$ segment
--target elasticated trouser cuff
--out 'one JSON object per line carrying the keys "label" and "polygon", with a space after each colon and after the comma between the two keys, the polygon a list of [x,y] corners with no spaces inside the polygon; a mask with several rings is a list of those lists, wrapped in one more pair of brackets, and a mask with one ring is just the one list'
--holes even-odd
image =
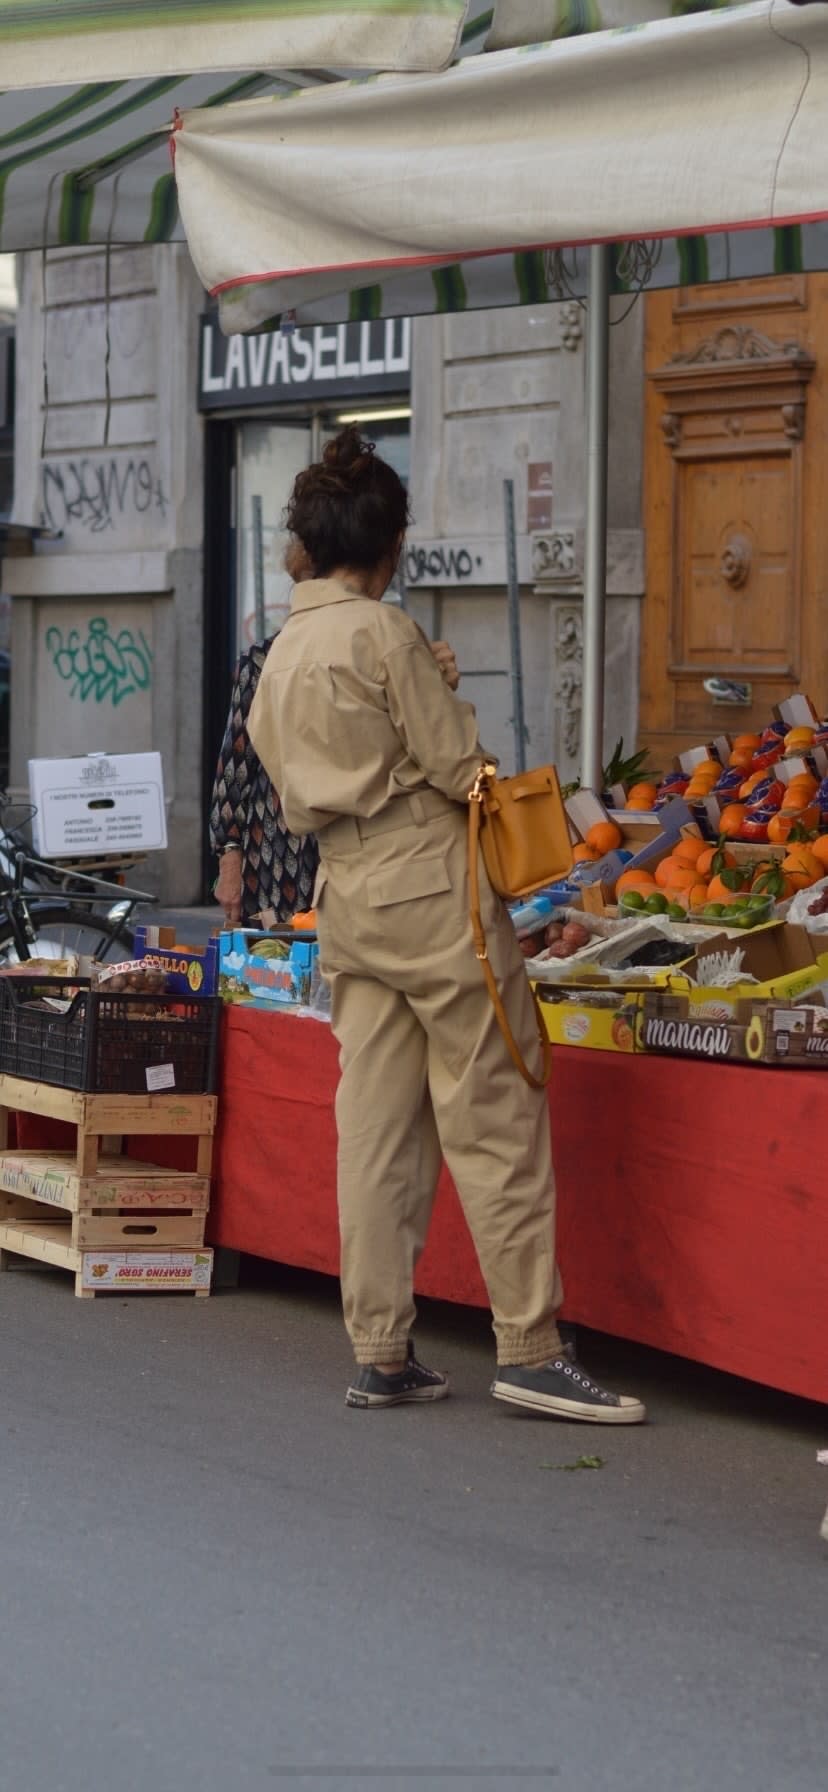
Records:
{"label": "elasticated trouser cuff", "polygon": [[406,1332],[398,1336],[375,1338],[364,1340],[352,1339],[355,1361],[360,1365],[374,1365],[380,1367],[384,1364],[405,1361],[408,1355],[409,1341],[409,1334]]}
{"label": "elasticated trouser cuff", "polygon": [[562,1350],[562,1342],[557,1326],[553,1325],[529,1334],[497,1328],[497,1364],[529,1367],[536,1367],[560,1355]]}

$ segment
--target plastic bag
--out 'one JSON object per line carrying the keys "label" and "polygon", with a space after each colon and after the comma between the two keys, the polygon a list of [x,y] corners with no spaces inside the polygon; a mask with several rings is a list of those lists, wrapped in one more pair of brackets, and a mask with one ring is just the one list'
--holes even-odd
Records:
{"label": "plastic bag", "polygon": [[[821,934],[828,933],[828,875],[817,883],[797,892],[790,902],[787,919],[792,924],[805,927],[809,932]],[[826,897],[826,911],[815,915],[810,912],[812,905],[822,897]]]}

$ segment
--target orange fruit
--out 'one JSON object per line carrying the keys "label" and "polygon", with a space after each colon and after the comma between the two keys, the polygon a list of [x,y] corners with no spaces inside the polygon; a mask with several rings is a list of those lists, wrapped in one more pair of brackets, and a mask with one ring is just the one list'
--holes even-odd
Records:
{"label": "orange fruit", "polygon": [[620,896],[626,890],[637,890],[647,894],[652,894],[656,888],[655,880],[650,874],[640,870],[630,870],[621,874],[616,883],[616,894]]}
{"label": "orange fruit", "polygon": [[708,902],[726,905],[732,903],[740,892],[730,890],[722,881],[721,876],[717,874],[711,880],[708,887]]}
{"label": "orange fruit", "polygon": [[784,747],[786,754],[798,753],[808,749],[812,745],[814,736],[814,728],[810,726],[797,726],[789,730],[784,739]]}
{"label": "orange fruit", "polygon": [[737,863],[734,855],[725,848],[720,848],[716,845],[704,847],[704,848],[696,863],[696,869],[700,878],[710,878],[713,874],[713,860],[721,853],[724,867],[732,868]]}
{"label": "orange fruit", "polygon": [[819,786],[816,777],[806,770],[795,775],[788,783],[786,794],[803,791],[809,797],[815,794]]}
{"label": "orange fruit", "polygon": [[722,810],[719,821],[719,832],[727,838],[734,838],[740,833],[746,812],[745,805],[740,803],[730,803]]}
{"label": "orange fruit", "polygon": [[692,770],[691,781],[705,782],[715,785],[721,774],[722,768],[718,761],[707,759],[702,761]]}
{"label": "orange fruit", "polygon": [[692,868],[698,865],[699,860],[705,851],[705,844],[702,839],[690,836],[681,839],[673,850],[672,857],[676,863]]}
{"label": "orange fruit", "polygon": [[598,852],[589,845],[584,843],[575,846],[573,853],[573,863],[590,862],[597,862],[600,856]]}
{"label": "orange fruit", "polygon": [[675,862],[665,861],[665,863],[670,864],[670,872],[668,878],[661,886],[666,893],[674,891],[679,892],[690,891],[698,881],[694,868],[686,867]]}
{"label": "orange fruit", "polygon": [[806,806],[789,807],[783,803],[782,809],[779,813],[792,820],[794,825],[798,825],[809,831],[819,825],[820,811],[816,804],[810,803]]}
{"label": "orange fruit", "polygon": [[672,854],[660,861],[655,870],[655,884],[663,890],[672,880],[672,874],[678,867]]}
{"label": "orange fruit", "polygon": [[741,748],[734,748],[731,753],[729,761],[729,769],[743,768],[749,772],[754,756],[754,749],[746,746]]}
{"label": "orange fruit", "polygon": [[652,807],[658,797],[658,788],[654,783],[642,782],[633,786],[628,793],[625,806],[630,809]]}
{"label": "orange fruit", "polygon": [[740,787],[738,792],[739,800],[744,801],[748,798],[761,782],[763,782],[767,775],[765,771],[760,771],[751,775]]}
{"label": "orange fruit", "polygon": [[688,903],[691,911],[703,908],[709,901],[708,887],[706,883],[699,881],[690,887],[688,894]]}
{"label": "orange fruit", "polygon": [[823,834],[813,841],[809,843],[811,853],[821,864],[824,868],[824,872],[828,872],[828,834]]}
{"label": "orange fruit", "polygon": [[789,847],[788,853],[782,863],[782,870],[797,887],[804,888],[819,880],[823,874],[823,867],[820,859],[814,855],[807,844],[794,844]]}
{"label": "orange fruit", "polygon": [[793,815],[788,814],[784,815],[780,812],[773,816],[768,825],[768,840],[770,844],[779,845],[785,844],[795,823]]}
{"label": "orange fruit", "polygon": [[593,849],[599,857],[614,850],[622,844],[623,835],[620,829],[615,823],[608,821],[599,821],[589,828],[586,837],[586,844]]}
{"label": "orange fruit", "polygon": [[758,734],[752,733],[743,733],[734,738],[732,745],[733,750],[749,749],[753,753],[761,746],[761,738]]}

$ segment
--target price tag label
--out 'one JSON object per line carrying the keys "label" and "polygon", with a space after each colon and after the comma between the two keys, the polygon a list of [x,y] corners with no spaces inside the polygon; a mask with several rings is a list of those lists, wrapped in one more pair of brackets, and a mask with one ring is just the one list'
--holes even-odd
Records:
{"label": "price tag label", "polygon": [[146,1071],[146,1084],[148,1092],[159,1092],[175,1088],[175,1070],[172,1064],[149,1067]]}

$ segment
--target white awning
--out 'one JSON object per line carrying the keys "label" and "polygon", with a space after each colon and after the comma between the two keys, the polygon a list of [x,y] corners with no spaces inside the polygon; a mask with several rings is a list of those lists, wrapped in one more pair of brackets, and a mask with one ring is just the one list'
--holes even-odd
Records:
{"label": "white awning", "polygon": [[220,297],[224,328],[248,330],[283,312],[351,288],[451,263],[472,267],[477,257],[600,241],[652,240],[731,229],[783,227],[828,217],[828,10],[781,0],[757,0],[756,4],[469,59],[444,73],[341,83],[307,90],[293,100],[267,99],[185,114],[175,135],[179,204],[193,259],[205,286]]}
{"label": "white awning", "polygon": [[338,0],[0,0],[0,80],[4,90],[88,82],[91,72],[97,81],[141,79],[163,72],[166,76],[218,72],[306,68],[426,70],[444,67],[454,55],[466,15],[466,0]]}

